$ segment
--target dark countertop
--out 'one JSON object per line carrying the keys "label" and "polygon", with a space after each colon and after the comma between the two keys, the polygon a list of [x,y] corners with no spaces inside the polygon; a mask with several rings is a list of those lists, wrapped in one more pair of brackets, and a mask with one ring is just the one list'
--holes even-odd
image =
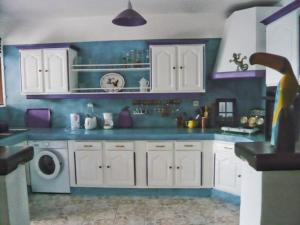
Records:
{"label": "dark countertop", "polygon": [[276,152],[274,147],[269,144],[271,143],[265,142],[251,142],[247,143],[235,143],[235,154],[240,158],[247,161],[251,167],[258,171],[264,171],[285,170],[300,170],[300,152],[291,153],[285,152]]}
{"label": "dark countertop", "polygon": [[24,147],[18,147],[0,146],[0,176],[4,176],[15,170],[18,166],[20,164],[25,163],[33,159],[34,154],[33,147],[28,146]]}

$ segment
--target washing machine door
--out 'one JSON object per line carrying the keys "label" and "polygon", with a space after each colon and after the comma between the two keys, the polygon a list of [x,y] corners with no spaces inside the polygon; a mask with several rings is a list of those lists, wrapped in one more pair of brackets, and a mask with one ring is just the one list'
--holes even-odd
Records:
{"label": "washing machine door", "polygon": [[61,170],[62,164],[62,163],[58,156],[54,153],[50,151],[46,150],[40,152],[35,156],[36,158],[35,163],[35,167],[38,174],[41,178],[49,180],[54,179],[58,176]]}

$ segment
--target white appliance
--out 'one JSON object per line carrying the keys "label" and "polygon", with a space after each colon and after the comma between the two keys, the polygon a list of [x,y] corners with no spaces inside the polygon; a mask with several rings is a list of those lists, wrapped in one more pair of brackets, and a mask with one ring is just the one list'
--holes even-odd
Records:
{"label": "white appliance", "polygon": [[114,125],[113,118],[113,114],[111,113],[103,113],[104,123],[103,128],[106,129],[112,129]]}
{"label": "white appliance", "polygon": [[30,166],[31,184],[32,192],[51,193],[70,193],[69,165],[68,154],[67,141],[32,141],[28,144],[34,147],[34,159],[30,162]]}
{"label": "white appliance", "polygon": [[79,114],[75,113],[71,113],[70,116],[71,129],[73,130],[81,128],[80,127],[80,118]]}
{"label": "white appliance", "polygon": [[85,125],[84,123],[85,129],[89,130],[94,129],[97,127],[97,119],[94,115],[93,117],[86,117],[85,120]]}

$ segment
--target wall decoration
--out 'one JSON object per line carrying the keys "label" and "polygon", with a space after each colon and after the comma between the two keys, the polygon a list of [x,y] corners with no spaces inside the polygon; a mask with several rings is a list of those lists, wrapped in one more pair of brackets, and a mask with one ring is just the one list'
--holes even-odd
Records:
{"label": "wall decoration", "polygon": [[241,57],[241,53],[233,53],[233,59],[230,59],[229,61],[230,63],[234,62],[237,66],[236,72],[237,71],[247,71],[249,66],[248,65],[247,63],[243,63],[245,62],[243,61],[247,59],[247,56],[245,56]]}

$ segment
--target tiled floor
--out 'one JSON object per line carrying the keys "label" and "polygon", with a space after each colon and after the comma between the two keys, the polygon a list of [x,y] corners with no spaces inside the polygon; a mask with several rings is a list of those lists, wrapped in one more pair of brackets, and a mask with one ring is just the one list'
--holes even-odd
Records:
{"label": "tiled floor", "polygon": [[30,197],[31,225],[238,225],[239,209],[238,207],[218,200],[207,198],[159,197],[161,198],[150,197],[98,197],[62,195],[33,195]]}

